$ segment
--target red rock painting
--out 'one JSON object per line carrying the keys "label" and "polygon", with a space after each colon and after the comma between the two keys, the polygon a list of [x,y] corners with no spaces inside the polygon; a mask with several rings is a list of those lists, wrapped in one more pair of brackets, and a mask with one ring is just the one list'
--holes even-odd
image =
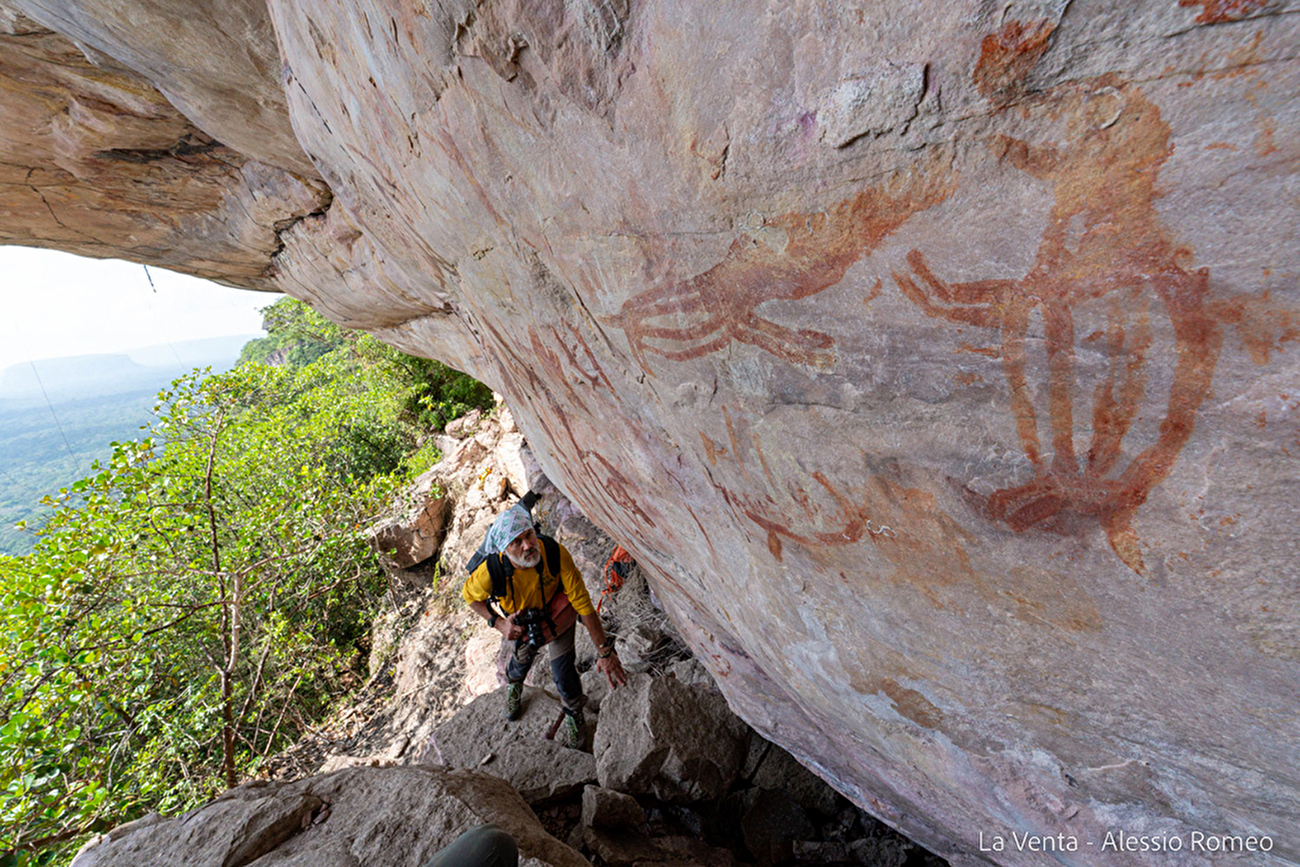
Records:
{"label": "red rock painting", "polygon": [[[994,147],[998,158],[1052,185],[1056,197],[1033,264],[1022,278],[949,283],[933,271],[920,249],[907,254],[908,272],[893,274],[898,287],[929,316],[996,331],[1019,438],[1034,475],[1026,483],[994,492],[988,503],[990,514],[1019,533],[1068,512],[1098,519],[1120,560],[1139,573],[1145,569],[1131,519],[1155,486],[1167,478],[1192,432],[1197,412],[1208,395],[1223,339],[1217,310],[1207,300],[1209,270],[1189,268],[1190,251],[1176,247],[1155,209],[1157,176],[1172,151],[1170,131],[1157,108],[1135,87],[1110,76],[1057,89],[1041,97],[1045,112],[1066,124],[1066,141],[1059,146],[1001,137]],[[1090,444],[1085,454],[1075,453],[1075,312],[1082,304],[1104,304],[1110,325],[1104,333],[1086,337],[1109,357],[1109,372],[1093,394]],[[1156,439],[1125,462],[1123,443],[1147,399],[1147,358],[1153,342],[1152,313],[1164,313],[1172,327],[1176,367]],[[1036,362],[1025,346],[1033,313],[1041,316],[1045,347],[1046,408],[1035,407],[1031,382]],[[1049,443],[1040,442],[1040,415],[1045,410]]]}
{"label": "red rock painting", "polygon": [[1196,17],[1196,22],[1202,24],[1214,24],[1234,21],[1253,16],[1267,8],[1270,0],[1179,0],[1179,7],[1195,7],[1200,6],[1201,10]]}
{"label": "red rock painting", "polygon": [[[876,247],[914,214],[943,200],[951,191],[951,171],[946,161],[938,160],[913,170],[893,184],[867,189],[825,210],[811,213],[789,213],[765,220],[763,235],[743,233],[736,238],[720,263],[687,279],[652,288],[626,301],[617,315],[604,319],[605,324],[623,329],[639,362],[644,366],[647,353],[680,362],[721,350],[733,341],[756,346],[789,363],[827,368],[834,362],[832,337],[816,330],[789,328],[763,316],[759,308],[768,301],[805,299],[841,282],[848,268]],[[764,242],[774,234],[785,241],[781,250]]]}

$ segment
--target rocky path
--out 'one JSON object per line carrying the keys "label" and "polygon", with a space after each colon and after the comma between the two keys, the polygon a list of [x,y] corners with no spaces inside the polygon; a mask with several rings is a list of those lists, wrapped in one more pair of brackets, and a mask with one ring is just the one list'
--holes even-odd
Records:
{"label": "rocky path", "polygon": [[[255,822],[233,849],[270,853],[246,863],[322,864],[339,834],[383,835],[386,864],[413,863],[428,852],[428,830],[406,816],[375,820],[399,794],[367,804],[368,819],[345,815],[361,803],[351,793],[412,786],[449,792],[472,791],[489,805],[422,806],[443,843],[465,822],[506,815],[504,824],[533,841],[525,853],[532,864],[592,863],[601,867],[724,867],[835,864],[881,867],[935,867],[944,863],[855,807],[778,746],[760,737],[732,713],[706,669],[692,658],[634,566],[621,590],[606,598],[602,612],[632,677],[627,686],[612,693],[594,668],[594,649],[583,633],[577,647],[588,703],[586,748],[577,752],[545,737],[560,708],[545,665],[536,665],[528,681],[523,717],[514,723],[503,720],[501,636],[469,613],[459,596],[464,564],[495,516],[533,486],[544,493],[534,512],[545,529],[570,549],[596,600],[603,590],[603,567],[614,543],[577,512],[537,471],[507,411],[455,421],[440,444],[446,457],[417,482],[407,502],[375,531],[395,553],[389,564],[391,592],[374,628],[371,678],[353,702],[293,748],[267,762],[261,779],[192,814],[187,821],[225,823],[243,810],[284,816],[285,831],[271,833]],[[96,858],[121,848],[115,841]]]}

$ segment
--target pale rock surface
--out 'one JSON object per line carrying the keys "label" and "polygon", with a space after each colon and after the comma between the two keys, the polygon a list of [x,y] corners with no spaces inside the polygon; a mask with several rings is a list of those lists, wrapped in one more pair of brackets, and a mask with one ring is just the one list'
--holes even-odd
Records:
{"label": "pale rock surface", "polygon": [[[397,5],[369,0],[272,0],[260,3],[4,0],[0,41],[0,240],[152,262],[246,286],[281,289],[404,349],[450,360],[506,394],[546,476],[638,559],[663,605],[738,713],[864,807],[959,863],[1045,864],[1052,856],[1022,850],[977,855],[978,835],[1069,834],[1097,845],[1116,826],[1135,834],[1270,833],[1273,864],[1300,864],[1300,596],[1294,588],[1300,252],[1300,20],[1292,0],[1147,0],[1139,3],[913,2],[602,0],[541,4],[493,0]],[[1068,856],[1081,865],[1112,863],[1094,844]],[[1165,867],[1161,853],[1132,853],[1138,867]]]}
{"label": "pale rock surface", "polygon": [[624,687],[611,691],[601,704],[602,725],[596,730],[594,749],[600,786],[634,794],[646,793],[668,802],[690,802],[718,799],[727,791],[740,769],[745,756],[747,729],[731,712],[720,695],[681,683],[674,679],[634,673]]}
{"label": "pale rock surface", "polygon": [[[521,719],[514,721],[504,720],[505,688],[476,698],[439,726],[419,757],[418,761],[453,768],[474,769],[507,780],[531,805],[538,806],[579,793],[596,779],[596,761],[590,753],[565,747],[558,740],[545,738],[560,712],[560,702],[542,690],[526,686]],[[588,713],[585,718],[588,729],[594,729],[600,723],[598,714]]]}
{"label": "pale rock surface", "polygon": [[242,867],[246,865],[297,867],[344,867],[359,864],[382,864],[391,867],[421,867],[434,853],[476,824],[493,823],[508,831],[518,843],[522,866],[590,867],[576,851],[547,834],[522,798],[503,781],[481,773],[421,767],[386,768],[354,768],[290,783],[250,784],[231,790],[211,803],[176,818],[153,817],[117,829],[90,842],[73,861],[76,867]]}

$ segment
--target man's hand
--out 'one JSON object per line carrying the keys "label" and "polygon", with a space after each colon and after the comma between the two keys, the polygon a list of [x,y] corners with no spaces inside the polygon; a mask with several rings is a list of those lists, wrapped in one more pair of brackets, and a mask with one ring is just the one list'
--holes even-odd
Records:
{"label": "man's hand", "polygon": [[608,657],[596,659],[596,669],[606,676],[612,689],[626,684],[626,674],[616,654],[612,653]]}
{"label": "man's hand", "polygon": [[514,620],[515,614],[512,614],[507,617],[498,617],[494,628],[501,632],[506,640],[516,640],[522,638],[525,634],[524,628],[515,624]]}
{"label": "man's hand", "polygon": [[[593,612],[586,615],[580,615],[580,620],[588,630],[592,640],[597,649],[596,669],[606,676],[612,689],[626,684],[627,676],[613,649],[613,640],[607,637],[598,613]],[[608,648],[610,652],[607,656],[600,657],[603,648]]]}

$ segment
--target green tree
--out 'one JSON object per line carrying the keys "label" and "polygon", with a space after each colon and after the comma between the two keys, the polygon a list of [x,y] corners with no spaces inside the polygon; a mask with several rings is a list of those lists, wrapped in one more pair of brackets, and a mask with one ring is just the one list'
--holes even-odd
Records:
{"label": "green tree", "polygon": [[267,333],[267,337],[249,341],[243,348],[238,363],[267,363],[273,358],[279,363],[294,367],[304,367],[343,345],[353,333],[341,328],[301,301],[285,296],[263,309],[263,328]]}
{"label": "green tree", "polygon": [[385,377],[405,385],[408,390],[403,405],[406,420],[425,430],[439,430],[448,422],[475,408],[487,409],[493,405],[491,390],[480,382],[436,360],[408,355],[378,341],[363,332],[342,329],[301,301],[285,297],[263,309],[263,325],[268,337],[248,342],[241,353],[239,364],[272,362],[293,368],[304,367],[333,352],[347,348],[351,357],[367,364],[378,364]]}
{"label": "green tree", "polygon": [[382,582],[362,530],[395,486],[411,432],[398,421],[409,394],[378,366],[338,353],[298,370],[249,365],[218,377],[179,380],[165,396],[146,440],[115,444],[109,464],[47,501],[53,512],[31,556],[0,560],[0,720],[0,850],[21,864],[91,831],[133,818],[148,809],[179,809],[233,784],[262,758],[290,743],[358,678],[360,643]]}
{"label": "green tree", "polygon": [[[49,511],[31,555],[0,558],[0,864],[63,863],[80,837],[155,810],[176,811],[208,798],[293,741],[359,681],[369,620],[383,582],[364,530],[400,484],[438,457],[429,445],[415,450],[423,435],[471,408],[492,405],[488,388],[438,362],[406,356],[363,334],[342,330],[300,303],[285,298],[264,310],[269,343],[253,342],[242,365],[220,376],[191,375],[161,394],[145,439],[116,443],[106,464],[44,502]],[[277,352],[281,364],[257,363]]]}

